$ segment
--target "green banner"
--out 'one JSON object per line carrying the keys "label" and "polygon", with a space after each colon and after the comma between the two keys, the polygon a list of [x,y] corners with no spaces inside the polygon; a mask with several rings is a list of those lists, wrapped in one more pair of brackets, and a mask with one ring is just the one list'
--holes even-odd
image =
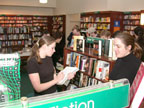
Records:
{"label": "green banner", "polygon": [[[80,89],[76,89],[72,91],[71,90],[64,92],[57,93],[49,95],[40,96],[32,98],[29,98],[29,103],[28,107],[31,108],[122,108],[128,106],[129,100],[128,102],[129,92],[129,83],[125,84],[121,82],[122,83],[118,83],[111,85],[111,83],[100,84],[100,86],[93,86],[85,87]],[[17,105],[6,107],[9,108],[21,108],[22,106],[23,105],[19,103],[19,104],[15,102]],[[127,80],[123,80],[125,83],[129,81]],[[33,99],[33,103],[32,101]]]}

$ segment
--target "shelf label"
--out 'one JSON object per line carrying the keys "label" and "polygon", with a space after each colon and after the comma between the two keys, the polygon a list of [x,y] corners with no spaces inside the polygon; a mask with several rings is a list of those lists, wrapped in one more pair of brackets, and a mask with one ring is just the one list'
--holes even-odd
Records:
{"label": "shelf label", "polygon": [[131,14],[131,12],[124,12],[124,14]]}
{"label": "shelf label", "polygon": [[5,14],[1,14],[0,16],[7,16]]}
{"label": "shelf label", "polygon": [[101,11],[97,11],[93,13],[98,14],[101,13],[99,12]]}

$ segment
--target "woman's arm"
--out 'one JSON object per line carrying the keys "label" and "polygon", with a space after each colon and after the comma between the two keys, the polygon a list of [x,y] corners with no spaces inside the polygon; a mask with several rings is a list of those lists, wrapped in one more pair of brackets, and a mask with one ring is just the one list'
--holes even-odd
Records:
{"label": "woman's arm", "polygon": [[33,87],[37,92],[41,92],[45,90],[46,90],[52,86],[56,84],[61,80],[63,79],[64,75],[62,72],[60,73],[56,76],[55,75],[54,79],[48,82],[44,83],[40,83],[40,78],[38,73],[35,73],[29,74],[29,77]]}

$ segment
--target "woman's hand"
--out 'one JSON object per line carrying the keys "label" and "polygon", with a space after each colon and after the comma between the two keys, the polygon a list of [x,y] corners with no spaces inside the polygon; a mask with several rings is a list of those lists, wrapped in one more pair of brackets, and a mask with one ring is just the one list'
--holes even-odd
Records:
{"label": "woman's hand", "polygon": [[57,83],[61,81],[64,77],[64,73],[63,72],[59,72],[57,76],[56,75],[55,80],[57,80]]}
{"label": "woman's hand", "polygon": [[77,72],[73,73],[69,73],[68,76],[68,80],[73,79],[76,73]]}

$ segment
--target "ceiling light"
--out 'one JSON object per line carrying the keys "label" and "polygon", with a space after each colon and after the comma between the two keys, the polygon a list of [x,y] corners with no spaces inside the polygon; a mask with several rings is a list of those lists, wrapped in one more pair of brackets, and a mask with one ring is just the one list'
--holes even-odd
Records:
{"label": "ceiling light", "polygon": [[49,1],[47,0],[39,0],[40,3],[47,3]]}

